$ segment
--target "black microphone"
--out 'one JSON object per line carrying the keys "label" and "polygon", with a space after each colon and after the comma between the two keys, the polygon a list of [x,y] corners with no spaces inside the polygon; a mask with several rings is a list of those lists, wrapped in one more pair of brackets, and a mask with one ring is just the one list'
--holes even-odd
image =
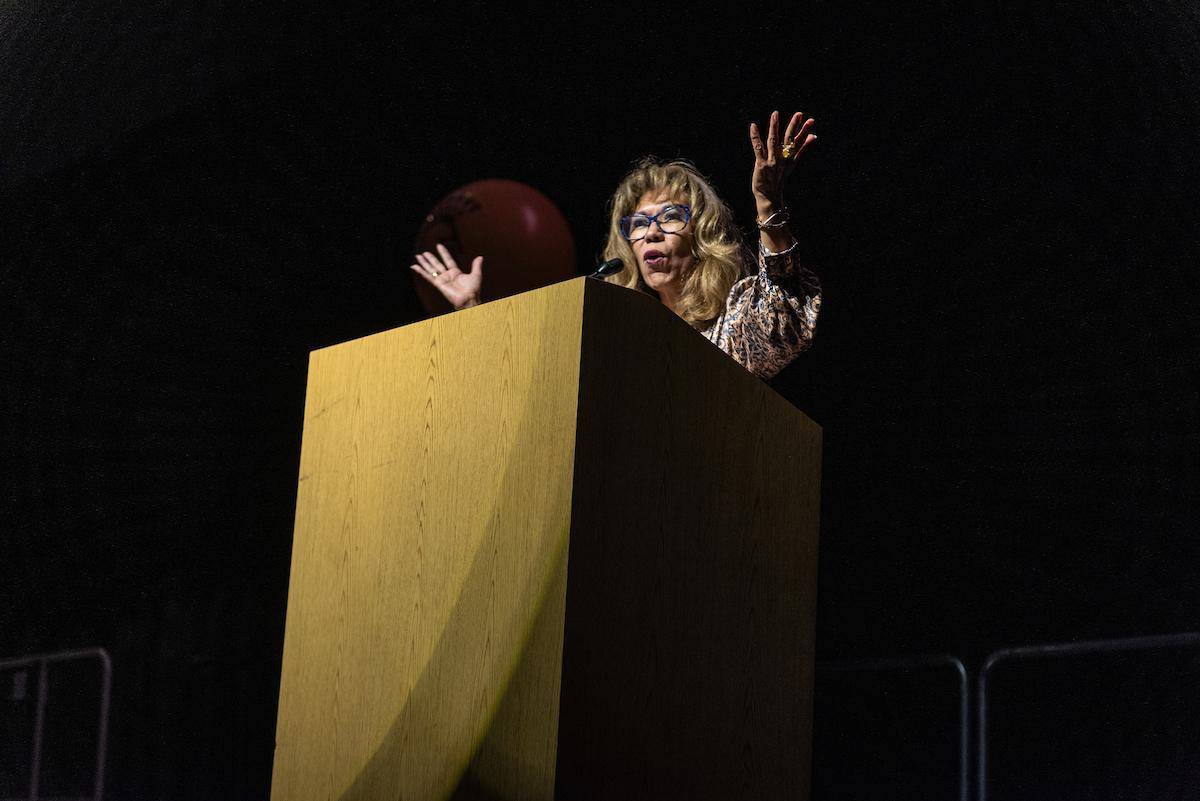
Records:
{"label": "black microphone", "polygon": [[624,266],[621,259],[611,259],[600,264],[594,273],[590,274],[588,277],[597,279],[612,275],[620,271]]}

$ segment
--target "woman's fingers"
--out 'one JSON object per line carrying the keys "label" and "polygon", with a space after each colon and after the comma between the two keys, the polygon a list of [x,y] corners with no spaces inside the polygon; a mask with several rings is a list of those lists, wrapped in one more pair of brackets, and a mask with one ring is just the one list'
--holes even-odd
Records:
{"label": "woman's fingers", "polygon": [[789,151],[788,155],[790,159],[800,152],[810,139],[810,133],[814,120],[810,118],[804,121],[801,113],[796,113],[789,124],[783,143],[783,148]]}
{"label": "woman's fingers", "polygon": [[424,253],[417,253],[414,257],[418,265],[427,276],[432,277],[436,277],[441,271],[439,262],[438,264],[429,252]]}
{"label": "woman's fingers", "polygon": [[[795,166],[801,153],[817,138],[815,134],[810,133],[814,123],[814,118],[809,118],[801,124],[785,139],[784,150],[786,154],[785,163],[786,172],[790,172]],[[798,114],[793,117],[793,121],[802,116]]]}
{"label": "woman's fingers", "polygon": [[443,244],[438,243],[436,247],[438,252],[447,271],[457,269],[457,265],[455,260],[449,250]]}
{"label": "woman's fingers", "polygon": [[436,277],[432,275],[424,268],[416,264],[411,264],[410,269],[419,275],[429,283],[437,287],[438,283]]}
{"label": "woman's fingers", "polygon": [[814,118],[808,118],[799,128],[791,141],[801,143],[802,147],[812,136],[810,132],[814,122]]}
{"label": "woman's fingers", "polygon": [[750,139],[755,155],[756,161],[764,159],[763,145],[758,127],[755,122],[750,122]]}
{"label": "woman's fingers", "polygon": [[789,119],[782,140],[779,135],[780,125],[780,113],[774,110],[770,116],[767,132],[767,140],[764,147],[759,127],[753,121],[750,125],[750,140],[755,152],[756,158],[768,163],[774,163],[785,147],[789,152],[789,159],[797,154],[816,137],[808,133],[813,123],[813,118],[805,119],[801,112],[794,113]]}
{"label": "woman's fingers", "polygon": [[798,112],[793,114],[788,123],[784,137],[785,144],[792,141],[796,136],[799,127],[802,123],[803,117],[802,113]]}
{"label": "woman's fingers", "polygon": [[[444,261],[432,252],[418,253],[415,257],[418,263],[427,275],[440,279],[439,283],[453,280],[457,275],[461,274],[452,258],[446,250]],[[439,245],[439,249],[445,250],[444,247]]]}
{"label": "woman's fingers", "polygon": [[438,253],[428,251],[414,255],[415,263],[410,265],[410,269],[419,274],[426,281],[433,286],[457,309],[478,304],[482,272],[483,256],[477,256],[472,260],[471,273],[464,273],[459,269],[451,252],[443,244],[438,244],[436,248]]}

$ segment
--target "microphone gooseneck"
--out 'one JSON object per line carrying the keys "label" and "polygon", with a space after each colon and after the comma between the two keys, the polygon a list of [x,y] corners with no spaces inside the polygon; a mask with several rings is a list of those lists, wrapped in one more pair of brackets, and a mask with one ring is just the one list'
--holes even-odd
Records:
{"label": "microphone gooseneck", "polygon": [[592,278],[602,278],[619,272],[624,266],[621,259],[611,259],[602,263],[597,267],[596,271],[588,276]]}

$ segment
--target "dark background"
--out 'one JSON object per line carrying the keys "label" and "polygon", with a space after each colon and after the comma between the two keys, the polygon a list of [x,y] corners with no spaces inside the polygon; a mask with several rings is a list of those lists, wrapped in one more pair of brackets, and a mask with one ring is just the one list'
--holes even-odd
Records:
{"label": "dark background", "polygon": [[997,647],[1199,630],[1200,387],[1195,360],[1200,181],[1200,11],[1193,2],[1050,4],[1024,18],[990,7],[843,4],[595,7],[561,3],[552,11],[469,3],[428,7],[278,3],[267,9],[183,4],[52,2],[8,3],[0,13],[0,329],[3,342],[0,657],[93,645],[109,649],[115,663],[109,798],[264,798],[269,784],[307,352],[422,318],[406,265],[420,219],[450,189],[484,177],[516,178],[548,194],[573,224],[581,273],[601,249],[607,197],[630,162],[647,153],[692,158],[751,227],[749,122],[777,109],[815,115],[820,139],[788,190],[797,232],[826,289],[816,346],[772,383],[826,430],[818,653],[820,659],[953,652],[973,666]]}

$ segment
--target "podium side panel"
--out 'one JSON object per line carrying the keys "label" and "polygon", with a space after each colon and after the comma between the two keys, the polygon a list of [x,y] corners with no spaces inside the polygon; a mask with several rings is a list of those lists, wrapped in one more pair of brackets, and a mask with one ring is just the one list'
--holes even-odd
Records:
{"label": "podium side panel", "polygon": [[[582,296],[579,283],[567,283],[318,351],[312,355],[306,405],[272,792],[272,799],[445,799],[457,788],[473,756],[482,751],[550,752],[518,771],[480,770],[475,782],[505,786],[505,797],[551,798],[565,566],[571,497]],[[533,710],[495,736],[488,733],[514,673]]]}
{"label": "podium side panel", "polygon": [[589,289],[586,310],[560,725],[558,794],[570,799],[794,799],[808,796],[821,433],[813,422],[654,300],[605,285]]}

